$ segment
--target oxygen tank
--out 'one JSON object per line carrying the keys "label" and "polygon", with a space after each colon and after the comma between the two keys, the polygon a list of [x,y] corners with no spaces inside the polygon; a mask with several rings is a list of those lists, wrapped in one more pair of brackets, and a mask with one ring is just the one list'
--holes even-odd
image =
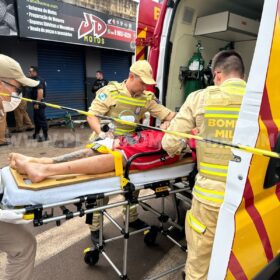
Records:
{"label": "oxygen tank", "polygon": [[190,93],[199,89],[204,88],[203,76],[204,74],[204,65],[205,63],[201,53],[202,47],[200,41],[196,46],[196,50],[188,62],[187,66],[185,67],[181,67],[180,70],[180,78],[183,82],[184,86],[184,94],[186,98]]}

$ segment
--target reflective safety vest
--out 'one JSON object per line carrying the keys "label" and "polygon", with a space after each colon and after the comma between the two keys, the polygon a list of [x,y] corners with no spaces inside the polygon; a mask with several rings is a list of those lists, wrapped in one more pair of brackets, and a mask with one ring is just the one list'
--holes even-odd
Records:
{"label": "reflective safety vest", "polygon": [[[111,86],[112,90],[110,92],[111,97],[116,101],[116,106],[112,107],[106,115],[110,117],[119,118],[125,120],[134,122],[139,123],[143,116],[146,111],[147,106],[150,101],[154,99],[154,95],[152,92],[144,91],[144,94],[136,98],[128,96],[125,89],[124,89],[122,84],[115,82],[110,82],[107,86]],[[134,131],[136,127],[125,125],[115,122],[115,128],[114,135],[124,135]]]}
{"label": "reflective safety vest", "polygon": [[[232,140],[242,101],[246,88],[246,84],[243,80],[237,79],[231,79],[226,81],[220,86],[207,87],[204,102],[204,116],[203,131],[201,131],[200,136],[209,139],[217,140],[225,142],[232,143]],[[226,182],[229,161],[232,157],[231,149],[230,148],[199,141],[197,143],[197,148],[198,170],[201,176],[210,179],[222,182]],[[194,192],[198,197],[202,195],[205,200],[208,196],[213,201],[223,199],[223,193],[209,193],[202,188],[198,189],[199,185],[195,187]]]}

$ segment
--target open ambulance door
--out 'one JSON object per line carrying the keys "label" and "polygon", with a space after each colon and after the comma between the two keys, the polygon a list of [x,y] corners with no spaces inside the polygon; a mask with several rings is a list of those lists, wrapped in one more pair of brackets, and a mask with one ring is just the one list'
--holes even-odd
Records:
{"label": "open ambulance door", "polygon": [[[172,1],[163,1],[160,17],[156,27],[155,39],[159,41],[151,50],[149,59],[152,63],[160,93],[160,101],[170,109],[174,109],[181,106],[185,99],[180,82],[178,78],[180,66],[186,63],[195,50],[196,45],[199,40],[204,48],[202,54],[206,62],[226,44],[233,41],[235,48],[244,59],[247,79],[247,90],[242,105],[234,136],[233,143],[269,150],[276,150],[280,152],[280,140],[277,145],[278,134],[280,126],[280,77],[279,73],[280,61],[280,0],[238,0],[234,1],[218,0],[190,0]],[[269,279],[276,271],[279,266],[280,238],[279,239],[280,221],[280,163],[267,157],[255,155],[237,150],[232,150],[236,160],[231,162],[229,166],[225,199],[220,211],[212,254],[208,278],[212,280],[227,279]],[[198,18],[225,12],[236,14],[243,18],[240,22],[240,30],[232,29],[198,35],[197,26]],[[247,29],[249,23],[255,24],[249,20],[255,20],[258,25],[257,32],[252,29]]]}
{"label": "open ambulance door", "polygon": [[[257,277],[254,279],[280,279],[274,274],[280,269],[279,260],[280,240],[279,236],[280,224],[280,192],[279,185],[280,181],[279,174],[279,160],[271,159],[261,156],[253,155],[239,151],[233,150],[234,154],[240,158],[241,162],[230,162],[228,173],[225,201],[221,207],[212,255],[209,273],[209,279],[250,279]],[[264,4],[261,22],[255,51],[248,80],[247,89],[241,109],[234,136],[233,143],[239,143],[253,147],[280,152],[279,141],[276,146],[280,124],[280,96],[279,92],[280,86],[279,72],[280,58],[280,12],[279,5],[280,1],[271,1],[267,0]],[[273,261],[274,257],[276,261],[276,267]]]}

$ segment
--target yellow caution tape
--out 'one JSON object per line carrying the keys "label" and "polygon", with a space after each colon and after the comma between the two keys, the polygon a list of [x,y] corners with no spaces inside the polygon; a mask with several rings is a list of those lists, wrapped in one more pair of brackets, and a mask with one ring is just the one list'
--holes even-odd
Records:
{"label": "yellow caution tape", "polygon": [[[180,132],[172,131],[145,125],[124,120],[117,118],[105,116],[98,115],[94,115],[93,113],[80,110],[68,107],[58,105],[34,100],[23,97],[13,97],[14,98],[18,98],[32,103],[43,104],[49,107],[71,111],[77,112],[80,114],[114,121],[121,124],[136,127],[141,127],[145,128],[159,131],[182,138],[193,139],[200,141],[232,148],[259,155],[264,156],[275,158],[280,158],[280,154],[275,152],[270,151],[252,147],[243,145],[233,144],[228,143],[220,141],[204,138],[199,136]],[[10,94],[4,93],[0,93],[0,95],[5,96],[10,96]]]}

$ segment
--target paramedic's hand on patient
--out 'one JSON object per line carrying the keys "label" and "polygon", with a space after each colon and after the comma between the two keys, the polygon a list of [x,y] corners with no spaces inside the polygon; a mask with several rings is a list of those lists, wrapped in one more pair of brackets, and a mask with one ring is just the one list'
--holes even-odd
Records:
{"label": "paramedic's hand on patient", "polygon": [[0,221],[2,222],[16,224],[26,224],[32,221],[33,220],[24,220],[23,218],[23,214],[21,213],[16,213],[15,211],[11,210],[1,210],[0,208]]}
{"label": "paramedic's hand on patient", "polygon": [[166,130],[169,126],[171,122],[172,119],[176,116],[176,112],[170,112],[164,120],[164,121],[160,126],[160,128]]}
{"label": "paramedic's hand on patient", "polygon": [[170,121],[164,121],[160,126],[161,129],[165,130],[169,127],[170,123]]}

